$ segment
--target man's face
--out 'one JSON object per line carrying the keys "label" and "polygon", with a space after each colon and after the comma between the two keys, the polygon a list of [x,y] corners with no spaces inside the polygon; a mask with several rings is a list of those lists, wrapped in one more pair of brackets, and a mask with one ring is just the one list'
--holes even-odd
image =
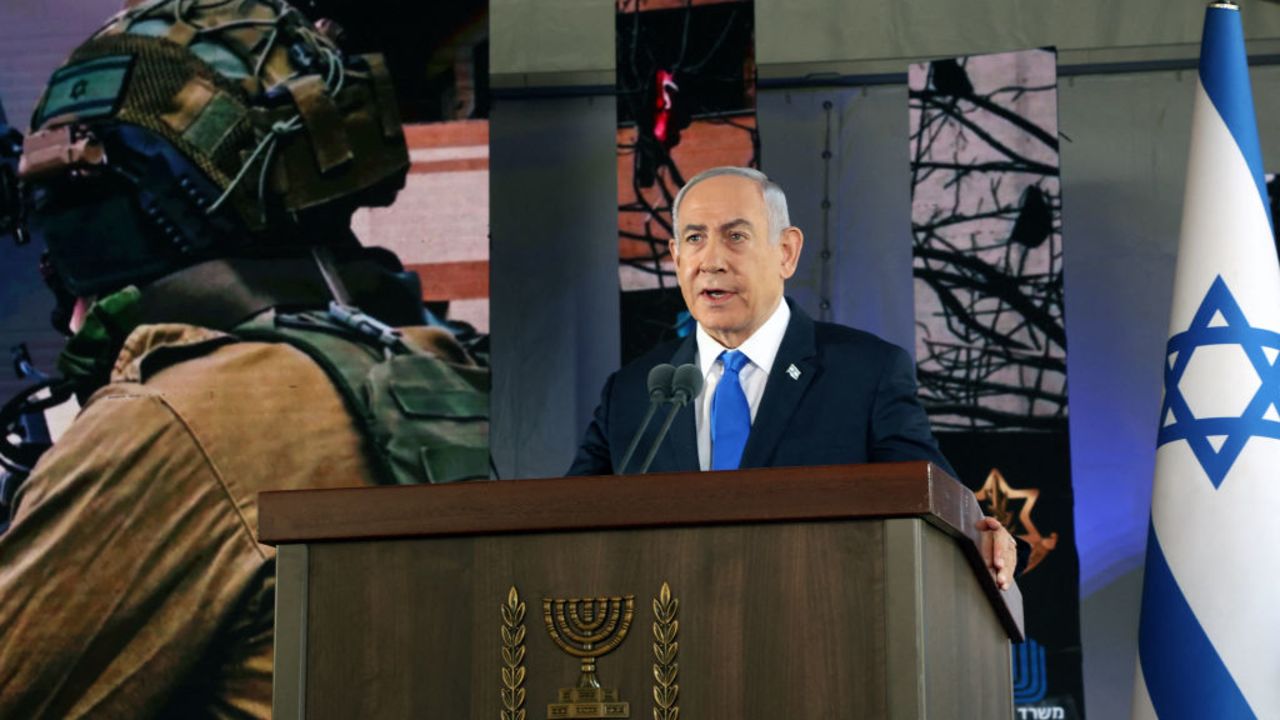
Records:
{"label": "man's face", "polygon": [[776,245],[768,235],[768,218],[762,191],[754,181],[740,176],[722,175],[703,180],[686,193],[678,210],[680,227],[676,229],[678,242],[673,240],[671,249],[683,298],[692,315],[709,334],[725,347],[734,348],[750,337],[768,318],[781,299],[784,281],[794,274],[803,241],[800,231],[794,227],[785,229]]}

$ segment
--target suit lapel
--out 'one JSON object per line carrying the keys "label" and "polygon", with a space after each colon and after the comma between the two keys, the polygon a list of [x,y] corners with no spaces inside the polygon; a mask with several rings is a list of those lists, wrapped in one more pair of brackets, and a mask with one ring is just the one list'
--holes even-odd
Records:
{"label": "suit lapel", "polygon": [[[671,470],[696,471],[700,469],[697,447],[697,435],[695,422],[694,403],[690,401],[677,414],[665,443],[665,448],[659,452],[668,456],[671,461]],[[679,347],[669,362],[676,366],[694,362],[696,351],[696,340],[691,334]],[[655,419],[655,426],[660,422],[661,416]]]}
{"label": "suit lapel", "polygon": [[775,359],[740,462],[740,467],[763,467],[774,452],[803,396],[819,369],[816,363],[815,323],[798,307],[791,302],[791,318]]}

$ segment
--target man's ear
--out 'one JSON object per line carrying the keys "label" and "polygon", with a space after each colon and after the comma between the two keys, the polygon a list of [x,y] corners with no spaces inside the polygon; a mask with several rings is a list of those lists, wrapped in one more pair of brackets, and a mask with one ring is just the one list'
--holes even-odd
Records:
{"label": "man's ear", "polygon": [[782,232],[779,241],[779,248],[781,255],[781,276],[784,280],[790,278],[795,273],[804,242],[803,232],[798,227],[787,227]]}

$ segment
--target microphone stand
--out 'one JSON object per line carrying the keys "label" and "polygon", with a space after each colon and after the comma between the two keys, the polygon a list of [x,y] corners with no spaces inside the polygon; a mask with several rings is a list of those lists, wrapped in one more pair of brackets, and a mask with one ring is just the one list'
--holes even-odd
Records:
{"label": "microphone stand", "polygon": [[695,364],[685,364],[676,369],[672,384],[673,389],[670,401],[672,405],[666,416],[655,441],[646,456],[638,474],[643,474],[647,472],[679,410],[684,406],[701,391],[703,380],[700,370]]}
{"label": "microphone stand", "polygon": [[617,475],[625,474],[625,470],[632,458],[645,431],[651,422],[658,408],[671,398],[672,379],[676,370],[672,365],[664,363],[654,367],[649,374],[647,383],[650,397],[650,405],[638,429],[631,440],[615,473]]}

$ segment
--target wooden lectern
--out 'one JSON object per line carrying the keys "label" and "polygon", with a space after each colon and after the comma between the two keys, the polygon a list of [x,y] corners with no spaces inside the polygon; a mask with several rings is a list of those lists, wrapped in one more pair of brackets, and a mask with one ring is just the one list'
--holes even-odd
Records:
{"label": "wooden lectern", "polygon": [[1001,593],[982,564],[976,542],[981,511],[969,490],[927,462],[903,463],[267,493],[260,497],[260,540],[278,546],[274,710],[276,718],[422,718],[496,720],[597,717],[666,720],[759,720],[861,718],[1012,718],[1010,639],[1021,640],[1022,599],[1016,587]]}

